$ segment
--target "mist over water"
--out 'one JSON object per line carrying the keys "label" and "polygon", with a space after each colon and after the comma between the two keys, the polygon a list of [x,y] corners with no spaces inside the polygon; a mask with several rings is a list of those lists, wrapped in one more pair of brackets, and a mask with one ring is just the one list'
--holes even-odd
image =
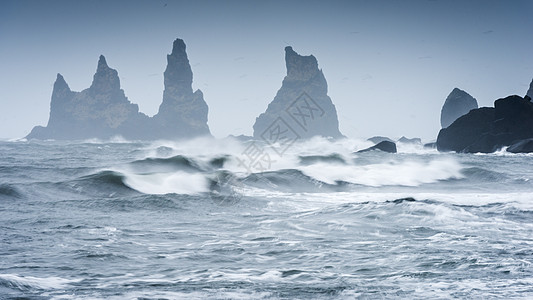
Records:
{"label": "mist over water", "polygon": [[398,154],[377,152],[353,153],[372,145],[366,141],[347,139],[334,142],[319,138],[296,143],[280,155],[260,143],[255,144],[259,152],[250,152],[252,143],[229,138],[182,141],[130,142],[125,140],[64,142],[0,142],[0,257],[0,298],[33,297],[38,299],[95,298],[279,299],[352,298],[374,299],[437,298],[532,298],[533,222],[532,171],[528,166],[532,155],[499,153],[485,155],[445,154],[416,145],[398,144]]}

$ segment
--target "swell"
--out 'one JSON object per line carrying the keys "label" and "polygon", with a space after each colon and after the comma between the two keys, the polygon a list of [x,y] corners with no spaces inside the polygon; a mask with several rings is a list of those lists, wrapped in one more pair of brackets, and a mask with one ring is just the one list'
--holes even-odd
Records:
{"label": "swell", "polygon": [[120,173],[112,171],[102,171],[95,174],[90,175],[82,177],[77,182],[84,182],[88,184],[93,184],[101,186],[107,186],[121,188],[129,188],[124,182],[125,176]]}
{"label": "swell", "polygon": [[307,165],[314,164],[320,162],[335,164],[335,163],[340,164],[346,164],[345,160],[341,155],[337,153],[332,153],[334,154],[326,155],[317,155],[303,156],[299,156],[300,164],[305,166]]}
{"label": "swell", "polygon": [[301,170],[295,169],[282,169],[282,170],[254,173],[245,177],[242,181],[246,185],[265,189],[289,192],[308,192],[331,191],[339,190],[345,183],[338,181],[337,184],[328,184],[304,174]]}
{"label": "swell", "polygon": [[474,181],[485,182],[500,182],[510,180],[509,176],[504,173],[493,171],[480,167],[470,167],[462,170],[462,173],[469,179]]}
{"label": "swell", "polygon": [[24,198],[24,194],[23,193],[20,189],[13,185],[9,184],[0,184],[0,198],[12,198],[19,199]]}
{"label": "swell", "polygon": [[169,171],[178,170],[190,172],[200,172],[205,170],[199,166],[199,164],[192,159],[182,155],[177,155],[172,157],[166,158],[147,158],[140,160],[134,161],[129,164],[137,170],[143,170],[144,172],[159,171]]}
{"label": "swell", "polygon": [[[126,177],[123,173],[107,170],[83,176],[73,180],[58,182],[52,185],[64,192],[91,197],[97,196],[106,198],[127,195],[131,195],[138,192],[126,185],[125,181]],[[45,189],[49,184],[44,184]]]}

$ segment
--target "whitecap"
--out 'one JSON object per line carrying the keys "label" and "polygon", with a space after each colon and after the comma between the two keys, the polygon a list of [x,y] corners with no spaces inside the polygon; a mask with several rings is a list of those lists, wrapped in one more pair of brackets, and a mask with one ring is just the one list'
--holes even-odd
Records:
{"label": "whitecap", "polygon": [[193,174],[180,171],[169,173],[140,174],[128,173],[124,173],[124,183],[131,188],[145,194],[167,194],[171,193],[180,194],[197,194],[208,191],[208,179],[202,174]]}
{"label": "whitecap", "polygon": [[59,289],[63,289],[69,284],[81,281],[80,279],[67,279],[53,276],[49,277],[45,277],[21,276],[13,274],[0,274],[0,281],[4,281],[3,285],[14,287],[20,290],[26,290],[39,289],[46,290]]}
{"label": "whitecap", "polygon": [[428,162],[416,161],[391,162],[366,165],[351,165],[341,166],[323,163],[319,163],[299,168],[304,174],[320,181],[330,184],[334,184],[339,181],[350,182],[350,183],[374,187],[385,186],[419,186],[422,184],[433,183],[442,180],[463,178],[464,177],[461,173],[462,166],[456,161],[449,158],[432,160]]}

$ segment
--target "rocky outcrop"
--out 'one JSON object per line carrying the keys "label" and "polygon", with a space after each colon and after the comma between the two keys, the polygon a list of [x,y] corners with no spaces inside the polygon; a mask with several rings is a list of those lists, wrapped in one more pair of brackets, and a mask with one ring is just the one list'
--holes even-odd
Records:
{"label": "rocky outcrop", "polygon": [[118,73],[115,69],[109,67],[104,56],[100,56],[92,84],[89,88],[79,92],[71,91],[62,75],[58,73],[52,94],[49,120],[46,127],[36,126],[26,138],[31,139],[56,139],[60,140],[98,138],[106,139],[115,136],[121,136],[127,139],[148,140],[163,138],[179,138],[210,134],[207,125],[207,106],[200,91],[192,92],[192,72],[185,51],[185,45],[181,39],[174,42],[174,48],[172,54],[168,58],[169,64],[165,73],[165,90],[163,102],[157,115],[152,119],[139,111],[138,105],[130,102],[121,88]]}
{"label": "rocky outcrop", "polygon": [[203,135],[211,135],[207,124],[208,112],[208,107],[203,98],[203,93],[199,90],[193,92],[192,87],[193,75],[186,52],[186,46],[183,40],[177,38],[173,44],[173,48],[171,54],[167,56],[167,65],[164,75],[164,88],[163,99],[158,112],[153,118],[159,128],[159,132],[155,133],[156,138],[176,138],[191,137]]}
{"label": "rocky outcrop", "polygon": [[437,147],[439,151],[451,151],[473,153],[479,152],[486,153],[493,152],[505,146],[511,145],[521,140],[533,138],[533,103],[517,95],[496,100],[494,104],[494,108],[481,108],[472,110],[467,114],[461,117],[449,126],[440,130],[437,140]]}
{"label": "rocky outcrop", "polygon": [[253,127],[254,131],[253,136],[257,139],[263,139],[270,143],[283,135],[288,140],[295,140],[299,138],[308,138],[316,136],[339,138],[344,136],[340,133],[336,109],[327,93],[327,83],[322,71],[318,67],[318,62],[314,56],[301,56],[290,47],[285,47],[285,57],[287,72],[280,89],[273,100],[268,106],[267,110],[258,117]]}
{"label": "rocky outcrop", "polygon": [[478,108],[478,104],[475,98],[470,95],[464,91],[457,88],[454,88],[452,92],[448,96],[442,108],[441,113],[441,124],[442,128],[445,128],[452,124],[455,120],[464,115],[468,113],[470,110]]}
{"label": "rocky outcrop", "polygon": [[378,150],[390,153],[395,153],[397,152],[397,148],[395,143],[393,142],[384,140],[373,146],[362,150],[357,151],[357,153],[361,153],[370,151],[374,150]]}

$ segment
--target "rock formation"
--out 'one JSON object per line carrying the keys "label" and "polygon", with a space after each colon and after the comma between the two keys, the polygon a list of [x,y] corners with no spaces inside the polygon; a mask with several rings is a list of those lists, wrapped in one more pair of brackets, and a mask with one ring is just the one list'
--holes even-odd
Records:
{"label": "rock formation", "polygon": [[139,112],[138,105],[130,102],[121,88],[118,72],[108,66],[104,55],[100,56],[92,84],[89,88],[79,92],[71,91],[62,75],[58,74],[53,88],[48,125],[46,127],[36,126],[26,138],[31,139],[54,139],[63,140],[74,139],[101,138],[105,139],[120,135],[127,139],[148,140],[162,138],[181,138],[209,134],[209,130],[207,126],[207,106],[200,91],[192,92],[192,72],[185,53],[185,44],[178,38],[174,43],[173,53],[167,57],[169,63],[165,72],[165,90],[163,102],[157,115],[153,119]]}
{"label": "rock formation", "polygon": [[193,75],[186,52],[186,46],[183,40],[177,38],[173,44],[172,54],[167,55],[167,65],[164,75],[164,87],[163,100],[160,106],[157,114],[153,117],[160,130],[156,135],[157,138],[173,138],[192,137],[202,135],[209,135],[210,133],[207,123],[208,113],[208,107],[203,98],[203,94],[199,89],[193,93],[192,87]]}
{"label": "rock formation", "polygon": [[494,108],[481,108],[472,110],[467,114],[461,117],[448,127],[440,130],[437,140],[437,147],[439,151],[451,151],[473,153],[479,152],[486,153],[493,152],[505,146],[509,146],[522,140],[533,138],[533,103],[517,95],[496,100],[494,104]]}
{"label": "rock formation", "polygon": [[454,88],[452,92],[448,96],[442,108],[441,113],[441,124],[442,128],[445,128],[452,124],[455,120],[464,115],[468,113],[470,110],[478,108],[478,104],[475,98],[470,95],[464,91],[457,88]]}
{"label": "rock formation", "polygon": [[254,131],[253,136],[257,139],[263,139],[270,143],[276,141],[281,142],[284,136],[286,141],[317,136],[339,138],[343,137],[338,128],[338,121],[336,109],[327,93],[327,83],[322,71],[318,67],[317,59],[312,55],[308,56],[301,56],[290,47],[285,47],[285,57],[287,72],[280,89],[273,100],[268,106],[267,110],[258,117],[253,127]]}
{"label": "rock formation", "polygon": [[357,151],[357,153],[361,153],[370,151],[374,150],[378,150],[390,153],[395,153],[397,152],[397,148],[395,143],[390,141],[384,140],[373,146],[362,150]]}
{"label": "rock formation", "polygon": [[139,132],[135,125],[145,125],[149,118],[145,115],[139,112],[138,106],[130,102],[120,87],[120,82],[117,71],[109,67],[104,56],[100,56],[91,87],[80,92],[72,92],[61,74],[58,74],[53,90],[50,108],[50,115],[47,127],[36,126],[26,138],[47,139],[83,139],[96,137],[101,138],[109,138],[115,135],[121,135],[126,138],[136,138]]}

